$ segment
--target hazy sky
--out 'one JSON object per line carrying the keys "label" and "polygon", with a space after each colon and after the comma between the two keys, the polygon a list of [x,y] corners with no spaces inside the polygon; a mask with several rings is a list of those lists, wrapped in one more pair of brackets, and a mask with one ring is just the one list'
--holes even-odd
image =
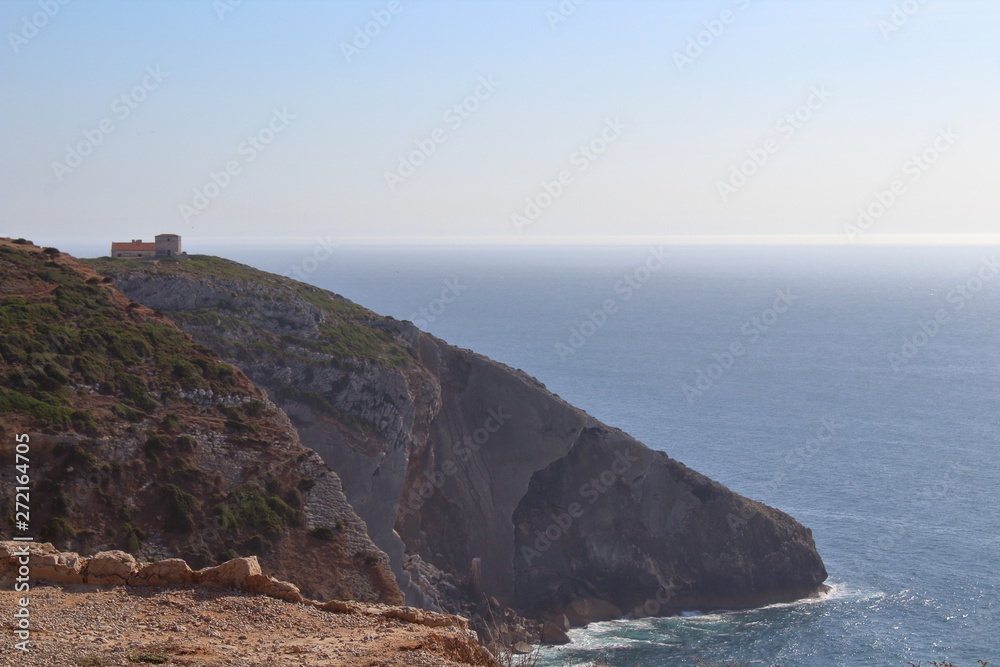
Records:
{"label": "hazy sky", "polygon": [[[362,1],[172,0],[37,0],[0,2],[4,43],[0,49],[0,235],[26,236],[46,245],[81,239],[127,239],[164,232],[182,233],[189,248],[200,240],[284,241],[317,237],[369,241],[489,239],[510,242],[578,241],[588,237],[672,236],[785,240],[816,234],[830,241],[870,242],[886,235],[994,233],[1000,135],[1000,3],[995,0],[656,0]],[[873,215],[858,221],[860,207]]]}

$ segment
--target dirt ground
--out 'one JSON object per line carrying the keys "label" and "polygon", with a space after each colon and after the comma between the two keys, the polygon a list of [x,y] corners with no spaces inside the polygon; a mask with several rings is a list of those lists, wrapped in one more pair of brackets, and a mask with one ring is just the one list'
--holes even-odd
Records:
{"label": "dirt ground", "polygon": [[311,605],[286,602],[269,597],[230,590],[37,585],[28,593],[32,636],[29,653],[15,649],[15,614],[21,594],[7,590],[0,592],[0,665],[7,667],[93,667],[162,664],[205,667],[368,666],[441,667],[472,665],[493,667],[497,664],[477,643],[473,633],[455,628],[433,628],[397,620],[358,614],[323,611]]}

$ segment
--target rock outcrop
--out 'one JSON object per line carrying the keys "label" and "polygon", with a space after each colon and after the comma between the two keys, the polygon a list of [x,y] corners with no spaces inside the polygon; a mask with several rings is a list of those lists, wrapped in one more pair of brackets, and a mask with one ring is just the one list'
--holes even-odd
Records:
{"label": "rock outcrop", "polygon": [[[264,576],[256,557],[234,559],[221,565],[193,570],[181,559],[142,563],[123,551],[105,552],[86,557],[57,550],[51,543],[0,542],[0,609],[14,609],[29,598],[32,626],[45,629],[27,634],[30,650],[5,660],[10,651],[0,654],[0,665],[127,664],[161,662],[218,666],[240,664],[286,664],[293,654],[296,664],[318,666],[354,664],[405,665],[431,665],[499,667],[498,663],[480,644],[464,618],[405,607],[337,600],[322,602],[305,599],[294,584]],[[30,590],[11,590],[15,582],[30,583]]]}
{"label": "rock outcrop", "polygon": [[138,587],[225,588],[260,594],[290,602],[306,602],[326,611],[382,617],[430,627],[452,627],[468,631],[469,625],[466,618],[408,607],[340,600],[316,601],[305,598],[294,583],[279,580],[262,574],[260,565],[256,556],[236,558],[218,565],[194,570],[181,558],[154,562],[139,562],[130,554],[120,551],[102,552],[86,558],[71,552],[61,552],[50,543],[1,541],[0,546],[0,588],[11,588],[21,575],[23,581],[71,585],[131,586]]}
{"label": "rock outcrop", "polygon": [[[106,279],[59,250],[0,239],[0,453],[5,461],[14,462],[15,436],[30,452],[32,534],[67,551],[118,553],[94,562],[89,577],[115,584],[130,577],[131,554],[148,559],[182,558],[199,568],[253,553],[268,574],[295,581],[310,596],[327,599],[338,597],[395,604],[404,601],[386,556],[369,538],[367,528],[348,503],[338,478],[315,452],[303,446],[289,418],[245,375],[180,330],[166,317],[129,300]],[[6,535],[13,533],[15,467],[0,466],[0,510]],[[171,575],[169,560],[150,569],[151,578]],[[72,563],[56,563],[56,571],[72,577]]]}
{"label": "rock outcrop", "polygon": [[193,570],[182,558],[153,562],[138,562],[132,555],[119,550],[98,553],[90,557],[82,557],[75,553],[58,551],[51,543],[17,542],[0,542],[0,587],[10,587],[16,580],[22,567],[27,567],[25,580],[59,584],[68,584],[229,588],[266,595],[292,602],[305,602],[297,586],[262,574],[260,565],[256,556],[236,558],[216,566]]}
{"label": "rock outcrop", "polygon": [[560,400],[532,377],[467,350],[455,348],[405,322],[381,317],[328,292],[225,260],[197,256],[182,262],[139,263],[104,259],[93,263],[132,299],[165,312],[195,338],[244,371],[292,418],[301,438],[341,475],[348,499],[366,523],[375,542],[390,555],[398,581],[410,600],[427,607],[470,613],[476,605],[491,601],[547,623],[547,634],[560,640],[566,626],[630,615],[663,615],[691,609],[740,608],[795,599],[822,591],[826,573],[809,531],[785,513],[745,498]]}

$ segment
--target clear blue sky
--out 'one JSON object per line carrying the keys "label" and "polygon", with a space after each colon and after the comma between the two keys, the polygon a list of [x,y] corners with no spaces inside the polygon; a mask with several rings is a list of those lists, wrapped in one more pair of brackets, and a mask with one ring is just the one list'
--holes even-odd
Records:
{"label": "clear blue sky", "polygon": [[[331,236],[340,240],[568,242],[594,237],[800,238],[807,234],[845,243],[860,206],[879,213],[877,192],[898,189],[883,214],[853,231],[861,242],[930,234],[986,234],[996,231],[1000,101],[1000,3],[993,0],[659,0],[643,2],[587,0],[562,18],[559,0],[324,2],[249,0],[201,0],[161,1],[38,0],[0,3],[0,233],[57,245],[85,237],[124,239],[176,231],[190,244],[227,237],[273,242]],[[362,49],[344,52],[376,12],[386,23]],[[412,173],[399,170],[400,157],[420,150],[417,141],[435,148]],[[478,91],[465,118],[450,109]],[[77,160],[66,148],[88,150],[87,133],[100,142]],[[921,167],[907,161],[925,151],[936,161]],[[732,172],[755,154],[761,164],[744,163],[745,181]],[[576,152],[590,142],[601,155]],[[782,118],[799,110],[794,126]]]}

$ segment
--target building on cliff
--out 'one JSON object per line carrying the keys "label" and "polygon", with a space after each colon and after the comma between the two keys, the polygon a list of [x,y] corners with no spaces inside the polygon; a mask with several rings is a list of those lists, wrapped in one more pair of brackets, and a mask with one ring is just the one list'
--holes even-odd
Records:
{"label": "building on cliff", "polygon": [[144,242],[140,239],[134,239],[130,242],[113,242],[111,248],[111,256],[115,258],[148,259],[174,257],[182,255],[181,246],[181,236],[174,234],[161,234],[156,236],[154,243]]}

